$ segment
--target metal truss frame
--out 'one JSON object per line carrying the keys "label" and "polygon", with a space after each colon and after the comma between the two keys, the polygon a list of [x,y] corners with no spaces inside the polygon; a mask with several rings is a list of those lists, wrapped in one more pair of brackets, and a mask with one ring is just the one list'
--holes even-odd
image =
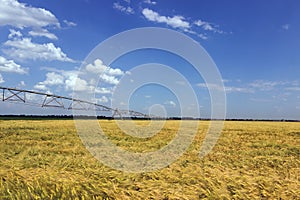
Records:
{"label": "metal truss frame", "polygon": [[[39,95],[43,97],[43,102],[40,104],[36,104],[37,106],[44,107],[48,107],[65,109],[72,110],[90,110],[102,112],[111,112],[113,119],[117,114],[121,119],[124,115],[126,116],[135,117],[150,118],[151,116],[136,111],[130,110],[120,110],[117,108],[111,108],[107,106],[86,101],[57,95],[44,93],[35,91],[25,90],[13,88],[3,87],[0,86],[0,90],[2,90],[2,101],[15,101],[25,103],[31,103],[26,98],[26,94],[32,94]],[[63,101],[69,101],[69,106],[65,106]]]}

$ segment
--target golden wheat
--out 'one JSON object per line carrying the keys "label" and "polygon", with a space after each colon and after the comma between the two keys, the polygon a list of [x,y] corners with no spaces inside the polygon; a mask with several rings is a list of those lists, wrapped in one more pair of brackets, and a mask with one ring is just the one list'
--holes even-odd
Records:
{"label": "golden wheat", "polygon": [[[73,120],[0,120],[0,199],[300,199],[300,123],[292,122],[226,122],[222,134],[212,152],[202,159],[197,156],[209,125],[209,121],[200,121],[196,137],[187,152],[176,161],[167,167],[157,171],[141,173],[127,173],[115,170],[100,163],[87,151],[77,134]],[[171,141],[175,134],[180,121],[167,121],[161,131],[151,138],[137,138],[124,134],[118,127],[114,121],[103,120],[99,122],[110,140],[122,148],[137,152],[152,151],[159,149]],[[150,121],[137,121],[138,126],[146,126]]]}

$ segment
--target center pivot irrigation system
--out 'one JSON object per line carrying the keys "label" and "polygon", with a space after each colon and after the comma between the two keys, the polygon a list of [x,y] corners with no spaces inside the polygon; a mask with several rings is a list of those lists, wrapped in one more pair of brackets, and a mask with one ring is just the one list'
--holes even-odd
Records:
{"label": "center pivot irrigation system", "polygon": [[[34,91],[25,90],[13,88],[3,87],[0,86],[0,92],[2,89],[2,94],[0,98],[3,101],[13,102],[17,102],[35,106],[44,107],[48,107],[65,109],[70,110],[90,110],[102,112],[108,112],[112,113],[112,117],[118,116],[121,118],[124,116],[135,117],[148,118],[152,118],[156,116],[143,114],[143,113],[131,110],[123,110],[116,108],[111,108],[107,106],[83,100],[76,99],[68,97]],[[41,102],[35,102],[26,97],[31,95],[38,95]]]}

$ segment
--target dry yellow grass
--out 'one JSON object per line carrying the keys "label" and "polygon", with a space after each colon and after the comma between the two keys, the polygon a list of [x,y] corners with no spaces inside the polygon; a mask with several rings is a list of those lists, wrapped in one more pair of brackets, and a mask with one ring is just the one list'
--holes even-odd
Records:
{"label": "dry yellow grass", "polygon": [[[198,154],[208,126],[210,122],[200,121],[200,127],[194,141],[186,153],[175,162],[164,169],[145,173],[126,173],[112,169],[100,163],[86,150],[77,134],[73,120],[0,120],[0,199],[300,199],[300,123],[282,122],[226,122],[222,133],[216,145],[211,153],[203,159],[198,158]],[[167,144],[173,137],[180,121],[167,121],[161,132],[151,138],[145,139],[139,139],[123,134],[114,121],[101,120],[100,124],[112,142],[128,150],[140,152],[157,150]],[[140,126],[146,125],[149,121],[137,121]]]}

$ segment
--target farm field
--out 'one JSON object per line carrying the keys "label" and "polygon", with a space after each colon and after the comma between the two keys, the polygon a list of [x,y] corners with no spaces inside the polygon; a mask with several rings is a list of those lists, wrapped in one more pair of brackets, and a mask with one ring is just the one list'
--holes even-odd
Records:
{"label": "farm field", "polygon": [[[212,152],[202,159],[199,158],[199,151],[210,122],[206,121],[199,121],[199,128],[194,140],[184,155],[167,167],[153,172],[133,173],[128,173],[116,170],[102,164],[93,157],[86,149],[77,134],[73,120],[0,120],[0,199],[166,199],[300,199],[300,122],[252,122],[226,121],[220,137]],[[140,139],[125,135],[117,126],[114,120],[100,120],[101,127],[113,143],[130,150],[139,152],[152,151],[159,149],[168,143],[176,133],[180,121],[167,121],[162,130],[151,138]],[[140,126],[147,125],[150,121],[136,121]]]}

